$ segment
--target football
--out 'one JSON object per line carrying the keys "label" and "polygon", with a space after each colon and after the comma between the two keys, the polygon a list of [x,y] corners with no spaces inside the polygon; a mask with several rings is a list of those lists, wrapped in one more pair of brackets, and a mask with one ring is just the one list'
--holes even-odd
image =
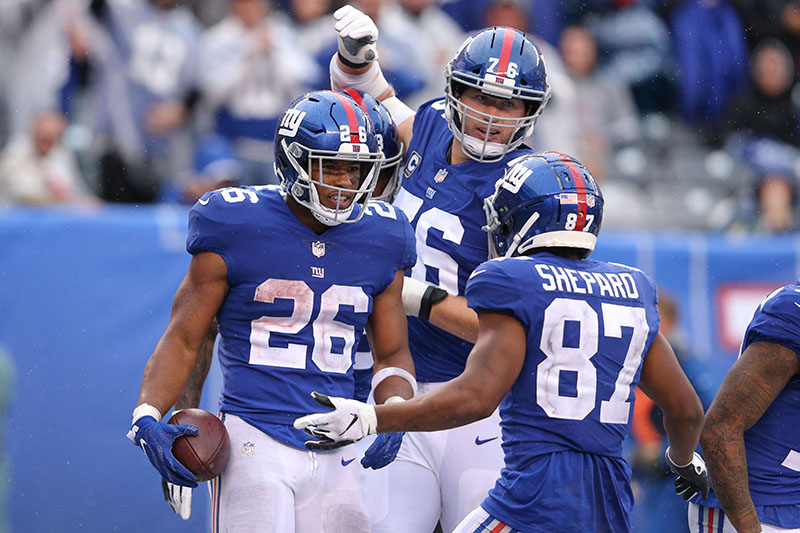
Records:
{"label": "football", "polygon": [[208,481],[219,475],[224,469],[228,461],[230,452],[230,441],[225,427],[222,421],[210,412],[200,409],[193,408],[175,411],[169,421],[171,425],[189,424],[197,426],[199,431],[197,435],[180,437],[174,441],[172,451],[174,456],[201,481]]}

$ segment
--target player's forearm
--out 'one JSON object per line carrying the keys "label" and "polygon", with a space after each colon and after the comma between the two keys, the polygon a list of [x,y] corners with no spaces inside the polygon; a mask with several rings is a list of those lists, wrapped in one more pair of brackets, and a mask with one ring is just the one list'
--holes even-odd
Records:
{"label": "player's forearm", "polygon": [[194,408],[199,407],[202,395],[202,390],[210,368],[213,356],[213,350],[216,338],[217,331],[216,322],[210,328],[200,348],[196,362],[187,382],[182,392],[175,402],[173,407],[177,409]]}
{"label": "player's forearm", "polygon": [[167,413],[175,403],[185,386],[194,367],[197,356],[197,349],[193,349],[187,345],[176,341],[165,336],[159,343],[153,354],[148,361],[144,371],[138,404],[146,403],[158,408],[162,415]]}
{"label": "player's forearm", "polygon": [[706,426],[701,437],[702,449],[715,493],[725,513],[738,532],[760,532],[761,528],[757,514],[749,492],[748,471],[744,440],[742,432],[725,424],[713,423]]}
{"label": "player's forearm", "polygon": [[406,402],[384,406],[376,406],[378,421],[377,432],[422,431],[431,431],[448,429],[465,425],[490,416],[497,406],[481,397],[479,392],[458,377],[450,382],[440,387]]}
{"label": "player's forearm", "polygon": [[677,464],[681,465],[688,464],[692,459],[693,454],[698,444],[702,428],[703,420],[703,411],[698,399],[696,408],[687,410],[678,414],[665,412],[663,421],[665,430],[668,438],[671,458]]}
{"label": "player's forearm", "polygon": [[466,298],[460,297],[449,296],[440,302],[433,304],[429,317],[429,321],[436,326],[469,342],[475,343],[477,339],[478,329],[478,316],[476,312],[468,307],[466,303]]}

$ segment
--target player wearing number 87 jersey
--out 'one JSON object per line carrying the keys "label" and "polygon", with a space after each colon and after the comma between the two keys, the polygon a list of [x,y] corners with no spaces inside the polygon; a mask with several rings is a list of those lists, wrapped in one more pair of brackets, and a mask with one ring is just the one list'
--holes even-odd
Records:
{"label": "player wearing number 87 jersey", "polygon": [[[466,300],[478,314],[479,332],[462,374],[454,379],[401,405],[375,406],[378,432],[437,430],[467,424],[491,414],[499,404],[505,465],[488,497],[453,530],[457,533],[499,531],[552,532],[629,532],[631,506],[630,469],[622,454],[622,443],[628,431],[637,384],[662,408],[672,461],[678,465],[692,465],[703,419],[702,405],[666,340],[659,333],[655,283],[643,272],[626,266],[587,259],[594,247],[602,218],[603,198],[590,173],[573,158],[548,151],[519,159],[496,184],[495,193],[486,199],[486,227],[499,257],[479,265],[467,283]],[[329,423],[333,413],[305,417],[294,424],[312,431],[318,423]],[[694,476],[676,467],[701,490],[708,487],[704,473]]]}
{"label": "player wearing number 87 jersey", "polygon": [[376,371],[388,376],[375,390],[378,403],[394,397],[411,398],[415,384],[401,297],[403,273],[415,260],[413,231],[403,213],[387,204],[358,204],[360,194],[369,195],[381,157],[367,116],[349,97],[326,91],[306,94],[293,103],[277,126],[276,167],[285,187],[247,187],[222,189],[205,194],[190,211],[187,250],[193,255],[189,270],[176,295],[170,323],[145,369],[132,435],[164,477],[177,484],[192,485],[195,480],[174,463],[169,448],[176,435],[157,420],[174,404],[194,364],[198,348],[214,315],[219,326],[219,360],[224,380],[220,409],[231,439],[231,460],[214,485],[214,530],[305,531],[365,531],[369,526],[352,445],[335,451],[307,451],[303,434],[291,428],[292,421],[312,408],[311,390],[321,390],[333,395],[353,395],[353,355],[365,328],[374,350]]}

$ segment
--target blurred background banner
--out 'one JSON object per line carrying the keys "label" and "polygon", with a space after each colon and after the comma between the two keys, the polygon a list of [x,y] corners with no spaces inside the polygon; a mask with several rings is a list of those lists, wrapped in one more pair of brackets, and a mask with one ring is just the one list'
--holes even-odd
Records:
{"label": "blurred background banner", "polygon": [[[143,455],[125,437],[146,361],[167,324],[173,295],[191,259],[184,249],[188,208],[181,206],[124,206],[78,209],[11,209],[0,212],[0,347],[11,360],[0,365],[0,387],[0,411],[8,414],[0,423],[0,443],[5,443],[5,485],[0,491],[8,496],[0,515],[0,531],[52,531],[55,524],[61,531],[207,531],[209,499],[204,486],[195,490],[192,519],[185,523],[172,513],[161,497],[160,480]],[[761,299],[774,288],[800,277],[800,239],[797,235],[736,237],[690,233],[607,231],[601,237],[594,257],[639,267],[651,274],[680,310],[678,327],[696,369],[692,378],[698,388],[715,391],[736,356],[742,332]],[[219,374],[213,371],[203,399],[203,407],[215,412]]]}

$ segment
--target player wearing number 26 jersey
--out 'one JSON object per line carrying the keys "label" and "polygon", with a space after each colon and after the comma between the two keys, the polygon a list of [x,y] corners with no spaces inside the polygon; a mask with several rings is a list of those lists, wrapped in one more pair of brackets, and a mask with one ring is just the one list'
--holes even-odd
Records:
{"label": "player wearing number 26 jersey", "polygon": [[800,531],[800,426],[797,422],[800,402],[800,281],[772,292],[757,309],[744,335],[741,355],[725,379],[707,414],[701,444],[708,465],[714,491],[708,497],[694,500],[689,509],[689,525],[692,532]]}
{"label": "player wearing number 26 jersey", "polygon": [[[317,236],[290,212],[278,187],[225,189],[209,193],[191,209],[187,249],[192,255],[206,250],[220,254],[227,264],[230,292],[217,314],[220,335],[219,360],[225,376],[220,407],[221,412],[234,414],[283,443],[305,450],[303,434],[289,427],[294,419],[316,405],[308,391],[324,388],[339,395],[353,394],[352,358],[372,308],[372,299],[392,283],[396,271],[409,265],[414,257],[414,239],[403,213],[390,205],[371,202],[364,217],[356,223],[336,226]],[[314,346],[310,358],[304,346]]]}
{"label": "player wearing number 26 jersey", "polygon": [[370,528],[353,447],[307,446],[307,437],[290,427],[294,418],[312,409],[311,390],[350,396],[354,393],[353,363],[357,345],[366,330],[375,356],[374,395],[377,403],[412,398],[416,387],[401,296],[404,272],[416,259],[413,231],[403,212],[383,202],[369,202],[382,161],[372,121],[349,96],[321,90],[298,97],[284,113],[276,130],[275,169],[283,186],[227,188],[205,194],[190,211],[187,250],[193,255],[189,269],[175,296],[170,323],[147,364],[130,435],[167,482],[186,487],[197,486],[196,477],[175,459],[171,451],[175,438],[198,432],[194,426],[165,424],[159,421],[175,402],[196,363],[197,352],[214,316],[219,326],[219,359],[223,382],[220,412],[230,437],[232,451],[226,467],[213,482],[213,531],[260,531],[272,533],[299,531],[354,532]]}

